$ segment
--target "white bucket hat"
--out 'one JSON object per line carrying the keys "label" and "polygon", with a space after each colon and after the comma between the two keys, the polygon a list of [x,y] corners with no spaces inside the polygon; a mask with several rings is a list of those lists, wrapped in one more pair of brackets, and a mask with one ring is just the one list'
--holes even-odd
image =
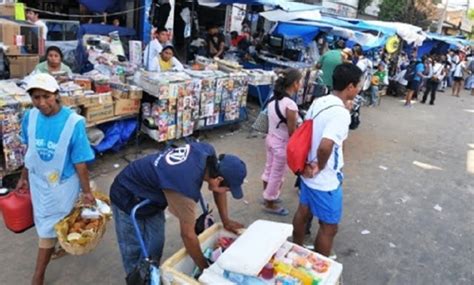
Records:
{"label": "white bucket hat", "polygon": [[59,85],[54,77],[46,73],[39,73],[41,74],[36,74],[29,77],[26,81],[27,85],[26,90],[28,92],[33,89],[41,89],[49,92],[54,93],[60,89]]}

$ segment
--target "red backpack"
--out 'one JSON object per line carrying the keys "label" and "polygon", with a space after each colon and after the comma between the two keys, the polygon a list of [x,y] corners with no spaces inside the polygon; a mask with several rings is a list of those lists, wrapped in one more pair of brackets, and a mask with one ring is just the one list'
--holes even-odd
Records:
{"label": "red backpack", "polygon": [[321,110],[311,119],[305,120],[302,125],[297,128],[290,138],[287,145],[287,162],[289,167],[294,174],[299,175],[303,173],[308,157],[311,147],[312,142],[313,122],[316,117],[322,112],[330,108],[337,106],[344,107],[340,105],[331,105]]}

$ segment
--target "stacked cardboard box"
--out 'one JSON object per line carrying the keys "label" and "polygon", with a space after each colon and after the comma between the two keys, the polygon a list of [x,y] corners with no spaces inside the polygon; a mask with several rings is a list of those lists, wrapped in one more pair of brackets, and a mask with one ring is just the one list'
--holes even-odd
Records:
{"label": "stacked cardboard box", "polygon": [[111,83],[112,94],[115,103],[114,114],[116,116],[139,113],[140,109],[140,100],[143,94],[143,89],[135,86],[117,83]]}
{"label": "stacked cardboard box", "polygon": [[[11,76],[13,78],[22,78],[31,72],[39,61],[39,54],[44,48],[44,44],[41,36],[41,31],[40,27],[22,22],[18,22],[1,18],[0,21],[0,41],[6,48],[5,54],[8,56],[10,62]],[[0,5],[0,16],[4,12],[9,12],[5,10],[8,5]],[[2,13],[2,8],[4,8]]]}

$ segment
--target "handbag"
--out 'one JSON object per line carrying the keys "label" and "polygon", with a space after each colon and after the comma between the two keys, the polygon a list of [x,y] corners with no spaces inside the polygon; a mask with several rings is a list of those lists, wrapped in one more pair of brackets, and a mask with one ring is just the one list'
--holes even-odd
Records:
{"label": "handbag", "polygon": [[203,212],[196,220],[195,225],[195,233],[198,235],[202,233],[203,231],[212,226],[215,222],[214,218],[212,214],[212,210],[209,210],[209,206],[204,199],[201,192],[199,201]]}
{"label": "handbag", "polygon": [[160,285],[160,275],[157,264],[154,260],[146,259],[140,262],[134,269],[126,278],[126,285]]}
{"label": "handbag", "polygon": [[254,130],[263,133],[268,133],[269,124],[268,117],[268,113],[267,109],[261,110],[251,127]]}

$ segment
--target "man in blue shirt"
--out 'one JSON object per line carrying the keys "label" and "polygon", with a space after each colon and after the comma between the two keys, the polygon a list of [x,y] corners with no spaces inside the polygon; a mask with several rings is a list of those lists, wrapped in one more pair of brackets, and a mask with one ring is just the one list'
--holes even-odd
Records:
{"label": "man in blue shirt", "polygon": [[423,62],[421,61],[417,61],[416,64],[414,77],[408,80],[407,89],[407,94],[405,98],[405,106],[407,107],[411,107],[411,100],[415,92],[417,92],[420,86],[421,82],[424,77],[423,72],[425,71],[425,67]]}
{"label": "man in blue shirt", "polygon": [[217,156],[213,147],[205,143],[190,143],[182,147],[169,149],[161,153],[153,154],[133,162],[120,172],[112,184],[110,192],[118,242],[126,273],[128,276],[144,257],[141,254],[139,242],[136,238],[130,214],[135,205],[146,199],[153,202],[137,210],[137,221],[144,237],[145,244],[151,257],[159,263],[161,257],[165,237],[164,232],[165,221],[164,210],[168,207],[169,211],[178,218],[179,222],[182,240],[187,251],[199,268],[203,269],[209,267],[202,253],[195,231],[195,206],[201,196],[201,190],[204,180],[208,185],[208,189],[212,192],[223,224],[226,229],[234,232],[244,226],[229,219],[228,213],[226,192],[230,191],[235,199],[241,199],[243,195],[241,186],[247,174],[245,163],[237,157],[229,154]]}

